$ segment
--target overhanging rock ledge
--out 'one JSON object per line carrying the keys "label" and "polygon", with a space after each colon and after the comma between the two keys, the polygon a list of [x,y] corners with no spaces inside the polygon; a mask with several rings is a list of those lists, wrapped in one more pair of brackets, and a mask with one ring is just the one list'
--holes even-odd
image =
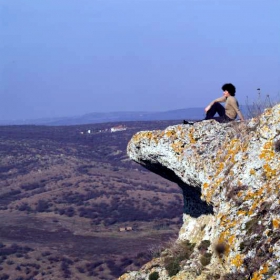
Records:
{"label": "overhanging rock ledge", "polygon": [[[280,259],[280,205],[279,195],[280,183],[279,169],[280,161],[280,104],[266,110],[260,117],[252,119],[247,124],[236,122],[221,124],[213,120],[200,122],[193,125],[181,125],[171,126],[162,131],[143,131],[134,135],[128,145],[127,151],[130,158],[154,172],[178,184],[183,190],[185,206],[183,217],[184,223],[179,234],[178,241],[188,240],[196,246],[194,251],[190,258],[180,264],[181,269],[172,279],[210,279],[216,275],[217,279],[231,279],[221,277],[233,277],[232,279],[273,279],[280,279],[279,267]],[[123,275],[118,279],[125,280],[149,279],[149,275],[154,271],[159,272],[159,279],[171,279],[164,265],[162,257],[151,261],[138,272],[131,272]],[[197,246],[204,240],[209,240],[211,245],[206,251],[212,256],[209,264],[205,266],[200,263],[201,256]],[[215,249],[219,244],[223,244],[224,252],[220,256]]]}

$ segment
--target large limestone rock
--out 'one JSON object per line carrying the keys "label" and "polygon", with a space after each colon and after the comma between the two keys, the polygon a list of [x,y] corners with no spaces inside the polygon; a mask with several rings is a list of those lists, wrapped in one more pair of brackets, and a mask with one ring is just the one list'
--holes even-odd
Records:
{"label": "large limestone rock", "polygon": [[[152,272],[157,272],[160,279],[242,279],[280,279],[279,265],[280,261],[280,202],[279,194],[280,184],[280,104],[266,111],[260,117],[253,119],[248,123],[238,123],[220,124],[213,120],[200,122],[193,125],[178,125],[169,127],[162,131],[142,131],[133,136],[128,145],[127,151],[130,158],[154,172],[177,183],[183,191],[185,204],[183,217],[184,223],[179,233],[178,244],[188,240],[194,247],[189,256],[184,260],[180,260],[180,271],[170,278],[170,271],[166,270],[166,260],[172,258],[172,253],[168,249],[158,258],[153,260],[137,272],[131,272],[121,276],[119,280],[127,280],[148,279]],[[202,244],[208,244],[204,250]]]}

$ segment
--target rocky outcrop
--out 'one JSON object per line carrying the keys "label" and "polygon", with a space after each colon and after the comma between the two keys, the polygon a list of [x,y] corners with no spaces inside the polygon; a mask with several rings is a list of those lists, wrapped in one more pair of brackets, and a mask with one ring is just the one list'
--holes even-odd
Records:
{"label": "rocky outcrop", "polygon": [[[280,104],[266,110],[262,115],[245,123],[234,122],[227,124],[220,124],[213,120],[199,122],[192,125],[178,125],[169,127],[162,131],[142,131],[133,136],[128,145],[127,151],[130,158],[154,172],[177,183],[183,191],[184,203],[183,225],[179,233],[178,239],[173,248],[166,249],[159,257],[154,259],[137,272],[130,272],[120,277],[121,280],[154,279],[251,279],[280,279],[279,265],[280,261],[280,200],[279,196],[280,182]],[[185,250],[182,257],[178,257],[184,246]]]}

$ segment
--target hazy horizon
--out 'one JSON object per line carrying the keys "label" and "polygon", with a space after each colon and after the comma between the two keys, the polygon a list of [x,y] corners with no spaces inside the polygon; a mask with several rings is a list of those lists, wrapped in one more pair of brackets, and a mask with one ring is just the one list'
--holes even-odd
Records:
{"label": "hazy horizon", "polygon": [[10,120],[67,117],[84,115],[89,113],[134,111],[161,112],[185,108],[205,107],[210,101],[222,95],[221,87],[224,83],[231,82],[236,86],[238,103],[245,104],[247,96],[252,100],[256,99],[259,87],[264,97],[267,93],[273,98],[280,93],[280,21],[279,17],[280,1],[274,0],[263,1],[217,0],[167,0],[163,1],[149,0],[104,0],[60,1],[10,0],[6,2],[0,0],[0,120]]}

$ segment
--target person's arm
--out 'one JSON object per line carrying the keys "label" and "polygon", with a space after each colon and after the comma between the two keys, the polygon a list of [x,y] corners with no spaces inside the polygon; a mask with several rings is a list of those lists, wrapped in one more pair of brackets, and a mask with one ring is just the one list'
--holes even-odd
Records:
{"label": "person's arm", "polygon": [[237,114],[241,121],[245,121],[244,117],[240,110],[238,105],[235,99],[233,99],[231,103],[232,106]]}
{"label": "person's arm", "polygon": [[219,102],[225,102],[226,101],[226,97],[224,96],[221,97],[214,100],[205,108],[205,112],[207,112],[211,107],[214,103]]}

